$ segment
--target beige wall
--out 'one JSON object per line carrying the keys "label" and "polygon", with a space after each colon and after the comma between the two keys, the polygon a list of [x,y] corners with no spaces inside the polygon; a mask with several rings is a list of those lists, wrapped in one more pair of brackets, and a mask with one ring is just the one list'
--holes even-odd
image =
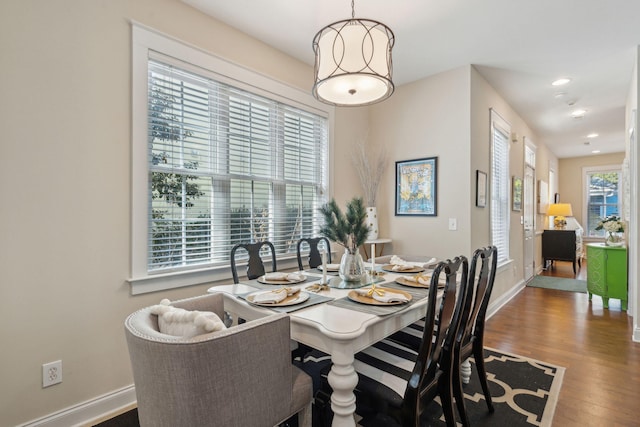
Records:
{"label": "beige wall", "polygon": [[[524,136],[536,142],[536,136],[524,121],[481,75],[472,67],[471,81],[471,170],[469,199],[472,213],[471,247],[476,248],[490,243],[490,207],[482,208],[475,207],[475,170],[490,172],[490,112],[492,108],[511,125],[511,132],[519,137],[517,141],[510,144],[510,153],[509,160],[510,176],[523,177],[524,165]],[[524,277],[523,255],[524,251],[524,230],[521,220],[522,213],[511,210],[510,223],[510,257],[512,261],[507,265],[500,269],[496,278],[492,300],[499,298],[510,291],[514,285],[521,282]]]}
{"label": "beige wall", "polygon": [[571,203],[574,216],[579,223],[584,227],[586,226],[586,218],[583,218],[584,208],[586,204],[583,176],[583,167],[606,166],[616,166],[621,168],[625,156],[625,152],[617,153],[560,159],[559,164],[558,178],[559,184],[558,186],[561,203]]}
{"label": "beige wall", "polygon": [[[172,299],[206,293],[207,285],[132,297],[126,279],[130,276],[131,118],[131,19],[307,91],[312,85],[312,68],[204,15],[177,0],[60,0],[53,2],[29,0],[0,1],[0,49],[2,56],[0,115],[2,122],[2,141],[0,147],[0,237],[0,311],[4,320],[0,323],[2,379],[0,383],[0,426],[13,426],[50,414],[131,385],[132,379],[122,324],[127,315],[141,307],[154,304],[164,297]],[[47,388],[41,388],[41,364],[59,359],[63,361],[63,383]],[[336,141],[344,141],[339,132],[349,127],[346,121],[336,120]],[[339,188],[341,197],[354,191],[351,180]],[[348,169],[338,160],[338,172]]]}
{"label": "beige wall", "polygon": [[[174,299],[205,293],[209,284],[133,297],[126,281],[130,274],[131,120],[131,19],[306,91],[312,84],[311,68],[175,0],[59,0],[53,3],[33,0],[8,0],[0,3],[0,50],[3,58],[0,111],[3,120],[0,159],[0,236],[1,336],[4,342],[0,357],[3,378],[0,384],[0,425],[17,425],[85,402],[131,385],[132,379],[123,330],[124,317],[138,308],[157,303],[162,298]],[[488,209],[475,208],[475,169],[488,170],[488,107],[496,107],[520,135],[534,136],[520,118],[470,65],[397,88],[393,98],[369,108],[337,109],[333,131],[331,192],[341,204],[361,191],[349,157],[354,143],[368,133],[370,144],[389,146],[392,161],[438,156],[438,217],[394,217],[395,164],[387,168],[380,194],[380,235],[395,238],[389,252],[421,252],[447,258],[489,243]],[[521,279],[521,233],[517,213],[511,217],[513,268],[500,277],[497,297]],[[41,364],[62,358],[64,377],[62,384],[41,389]],[[522,147],[520,142],[512,146],[511,162],[514,173],[522,174]],[[448,218],[457,218],[458,231],[448,231]]]}
{"label": "beige wall", "polygon": [[[378,208],[381,237],[393,236],[392,249],[394,253],[407,254],[420,254],[447,258],[469,253],[470,222],[469,217],[469,201],[466,195],[469,190],[469,67],[464,67],[399,87],[390,99],[371,108],[370,127],[373,144],[388,147],[390,163],[381,184]],[[422,216],[411,217],[395,215],[395,162],[437,156],[437,216],[430,217]],[[457,218],[458,228],[455,232],[448,230],[448,218]]]}

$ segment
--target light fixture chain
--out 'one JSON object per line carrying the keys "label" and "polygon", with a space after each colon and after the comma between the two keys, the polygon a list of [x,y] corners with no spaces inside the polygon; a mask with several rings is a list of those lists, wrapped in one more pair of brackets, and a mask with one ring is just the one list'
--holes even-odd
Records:
{"label": "light fixture chain", "polygon": [[355,19],[355,10],[354,1],[356,0],[352,0],[351,2],[352,10],[352,19]]}

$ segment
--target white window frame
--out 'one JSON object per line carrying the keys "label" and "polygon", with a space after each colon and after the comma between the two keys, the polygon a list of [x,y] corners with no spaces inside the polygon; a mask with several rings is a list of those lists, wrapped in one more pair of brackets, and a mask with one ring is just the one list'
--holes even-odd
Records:
{"label": "white window frame", "polygon": [[[498,265],[501,266],[510,262],[510,199],[509,158],[511,125],[504,119],[492,108],[490,111],[490,151],[491,155],[490,162],[491,166],[490,177],[490,220],[491,238],[492,244],[498,247]],[[497,131],[504,136],[506,147],[506,154],[501,168],[505,171],[501,174],[497,174],[493,166],[495,156],[497,155],[494,136]],[[494,228],[494,223],[501,224],[499,229]],[[500,244],[501,240],[505,244]],[[498,216],[496,221],[493,220]],[[495,211],[499,208],[499,212]]]}
{"label": "white window frame", "polygon": [[[319,102],[308,93],[223,59],[137,23],[132,21],[132,159],[131,276],[128,281],[131,285],[132,295],[206,283],[231,278],[230,267],[212,267],[193,270],[154,274],[148,273],[148,214],[149,210],[148,195],[147,96],[148,86],[147,65],[152,52],[177,59],[184,63],[190,64],[196,69],[203,69],[216,75],[217,80],[305,110],[326,117],[328,121],[328,146],[329,170],[331,170],[333,137],[334,108]],[[329,172],[326,192],[331,195],[332,184]]]}
{"label": "white window frame", "polygon": [[605,165],[601,166],[582,167],[583,191],[582,219],[585,239],[603,240],[604,236],[599,236],[591,234],[588,221],[589,182],[588,175],[594,173],[605,173],[614,172],[619,174],[618,189],[618,210],[620,218],[623,218],[622,207],[623,190],[622,186],[623,184],[622,165]]}

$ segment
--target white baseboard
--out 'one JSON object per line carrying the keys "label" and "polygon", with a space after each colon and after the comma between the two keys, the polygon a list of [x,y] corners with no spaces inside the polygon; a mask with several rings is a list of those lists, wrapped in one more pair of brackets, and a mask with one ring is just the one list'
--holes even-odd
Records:
{"label": "white baseboard", "polygon": [[632,336],[632,340],[635,342],[640,342],[640,327],[635,327]]}
{"label": "white baseboard", "polygon": [[109,414],[116,415],[134,406],[136,402],[135,387],[132,385],[96,398],[73,406],[36,420],[31,421],[18,427],[88,427],[105,420]]}

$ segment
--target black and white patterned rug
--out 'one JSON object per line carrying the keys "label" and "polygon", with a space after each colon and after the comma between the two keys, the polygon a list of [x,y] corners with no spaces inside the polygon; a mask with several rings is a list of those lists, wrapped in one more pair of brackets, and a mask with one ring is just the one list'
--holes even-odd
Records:
{"label": "black and white patterned rug", "polygon": [[[547,427],[551,425],[564,374],[565,368],[525,357],[485,348],[485,363],[495,412],[489,414],[474,365],[472,360],[472,374],[470,383],[464,386],[465,394],[465,403],[471,424],[475,427],[527,427],[536,426]],[[136,409],[96,425],[100,427],[139,427]],[[368,413],[361,413],[362,418],[358,417],[358,425],[364,427],[387,427],[398,426],[394,421],[378,414]],[[438,399],[428,409],[421,423],[423,427],[446,426]],[[319,379],[319,370],[330,363],[328,355],[312,352],[306,360],[309,367],[318,369],[313,380]],[[319,419],[318,408],[314,408],[314,427],[330,423],[325,418]],[[294,419],[285,426],[294,427],[298,424]],[[315,384],[314,388],[318,388],[320,384]],[[321,356],[314,360],[315,355]]]}
{"label": "black and white patterned rug", "polygon": [[[471,425],[475,427],[504,426],[514,427],[551,426],[561,386],[565,368],[518,355],[510,354],[485,347],[485,364],[495,412],[489,414],[478,378],[475,366],[472,360],[472,374],[470,383],[464,386],[465,402]],[[438,399],[428,409],[421,423],[422,426],[446,426]],[[364,427],[386,427],[396,425],[393,421],[381,415],[363,414],[364,418],[358,423]]]}

